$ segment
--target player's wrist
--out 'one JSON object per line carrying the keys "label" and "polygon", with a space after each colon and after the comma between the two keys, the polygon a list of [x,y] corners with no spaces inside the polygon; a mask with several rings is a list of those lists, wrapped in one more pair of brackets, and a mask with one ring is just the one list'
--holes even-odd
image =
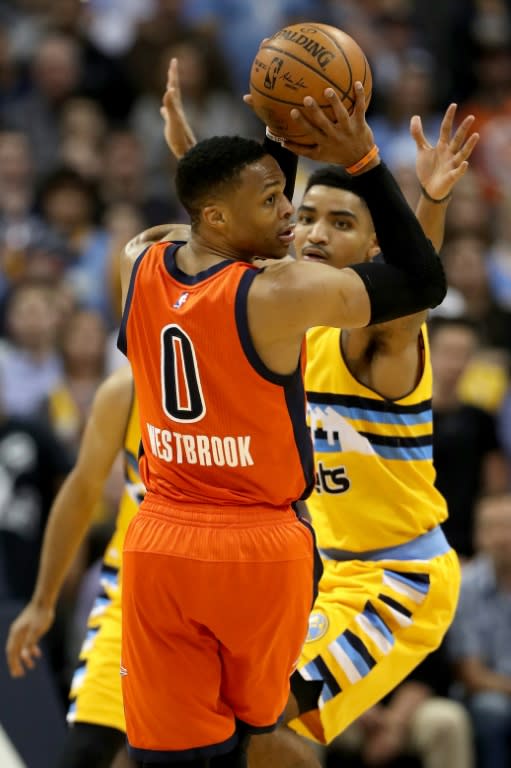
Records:
{"label": "player's wrist", "polygon": [[435,204],[447,204],[450,200],[452,196],[452,189],[447,195],[440,197],[430,195],[424,186],[419,182],[420,187],[422,196],[429,202]]}
{"label": "player's wrist", "polygon": [[379,149],[377,145],[373,144],[371,148],[357,161],[345,167],[346,172],[353,176],[354,175],[358,175],[367,171],[374,167],[380,163]]}
{"label": "player's wrist", "polygon": [[268,126],[267,125],[265,129],[266,137],[269,139],[278,143],[282,145],[285,143],[285,138],[274,134]]}

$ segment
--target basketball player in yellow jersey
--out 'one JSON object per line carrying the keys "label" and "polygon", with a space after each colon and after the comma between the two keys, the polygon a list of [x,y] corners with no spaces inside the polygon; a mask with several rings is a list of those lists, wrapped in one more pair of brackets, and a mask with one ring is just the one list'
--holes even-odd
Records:
{"label": "basketball player in yellow jersey", "polygon": [[[459,591],[459,564],[440,527],[447,514],[446,502],[434,487],[435,474],[432,459],[432,380],[425,312],[372,327],[347,331],[323,327],[308,331],[306,384],[309,426],[313,437],[317,487],[307,502],[325,567],[298,667],[292,678],[292,694],[286,715],[290,728],[252,740],[251,767],[320,766],[313,752],[296,733],[325,745],[405,678],[440,643],[452,619]],[[328,166],[318,169],[308,180],[303,200],[298,207],[295,244],[298,259],[322,261],[339,268],[377,258],[379,251],[372,218],[363,200],[353,192],[350,177],[341,168]],[[441,246],[447,205],[454,185],[462,146],[474,148],[478,135],[468,136],[472,120],[468,118],[452,136],[456,106],[451,104],[444,118],[437,147],[427,144],[418,116],[412,119],[411,130],[417,145],[417,174],[423,190],[416,214],[437,250]],[[316,128],[311,124],[309,141],[314,142]]]}
{"label": "basketball player in yellow jersey", "polygon": [[67,719],[71,726],[58,768],[108,768],[116,756],[115,768],[130,766],[125,748],[125,729],[120,680],[121,610],[119,575],[125,531],[138,508],[144,490],[138,474],[138,450],[140,442],[140,427],[130,367],[123,367],[108,378],[98,389],[82,440],[77,463],[63,485],[53,504],[44,539],[38,576],[32,599],[11,626],[6,646],[7,660],[11,674],[17,678],[33,667],[41,653],[37,642],[49,629],[54,619],[57,598],[73,559],[91,524],[95,508],[115,459],[121,450],[124,454],[125,488],[120,504],[114,533],[106,549],[101,572],[101,588],[89,617],[88,628],[70,690],[70,704]]}

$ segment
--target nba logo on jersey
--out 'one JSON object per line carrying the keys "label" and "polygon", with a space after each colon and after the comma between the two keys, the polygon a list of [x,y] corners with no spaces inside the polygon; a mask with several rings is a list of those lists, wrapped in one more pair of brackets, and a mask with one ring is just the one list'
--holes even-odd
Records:
{"label": "nba logo on jersey", "polygon": [[189,296],[189,292],[183,292],[173,305],[173,309],[174,308],[178,309],[182,307],[187,300]]}

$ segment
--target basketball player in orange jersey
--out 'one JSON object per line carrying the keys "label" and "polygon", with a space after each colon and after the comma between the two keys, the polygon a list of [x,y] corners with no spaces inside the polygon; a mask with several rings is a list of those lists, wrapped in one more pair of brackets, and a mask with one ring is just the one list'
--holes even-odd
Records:
{"label": "basketball player in orange jersey", "polygon": [[[312,326],[361,327],[417,312],[442,301],[446,288],[441,263],[378,154],[364,112],[363,88],[358,84],[355,110],[351,118],[333,92],[328,92],[336,117],[335,128],[318,140],[315,158],[346,165],[358,194],[365,197],[387,263],[366,263],[338,270],[316,262],[283,260],[293,239],[292,206],[284,195],[285,178],[277,163],[259,144],[236,137],[206,139],[187,153],[178,164],[176,183],[179,199],[190,214],[192,225],[189,243],[168,243],[164,228],[149,230],[127,245],[120,264],[125,308],[118,342],[131,361],[140,407],[143,449],[139,467],[148,492],[128,531],[124,551],[122,679],[129,747],[139,766],[246,766],[246,734],[273,730],[287,702],[290,676],[302,645],[312,592],[313,545],[308,531],[289,506],[309,492],[313,478],[310,446],[306,431],[301,353],[305,332]],[[261,269],[250,264],[254,254],[278,260]],[[315,104],[306,100],[303,112],[317,120]]]}

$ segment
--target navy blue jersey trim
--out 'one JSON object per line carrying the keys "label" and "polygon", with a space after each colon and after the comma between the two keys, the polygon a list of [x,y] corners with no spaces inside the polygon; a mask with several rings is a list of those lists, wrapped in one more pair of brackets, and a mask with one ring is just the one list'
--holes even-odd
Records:
{"label": "navy blue jersey trim", "polygon": [[313,589],[311,606],[311,610],[317,598],[319,589],[319,583],[323,574],[324,568],[320,553],[318,548],[314,529],[310,523],[296,512],[299,522],[305,526],[311,534],[313,549]]}
{"label": "navy blue jersey trim", "polygon": [[432,403],[431,399],[425,400],[415,404],[405,405],[397,404],[392,400],[369,398],[353,395],[344,395],[328,393],[307,391],[307,401],[312,404],[338,405],[342,405],[348,408],[356,408],[381,412],[388,412],[398,414],[422,413],[431,410]]}
{"label": "navy blue jersey trim", "polygon": [[433,437],[432,433],[423,436],[411,437],[400,437],[388,436],[361,431],[359,434],[369,440],[371,444],[376,445],[401,448],[413,448],[432,445]]}
{"label": "navy blue jersey trim", "polygon": [[163,258],[166,270],[171,276],[179,282],[186,285],[197,285],[223,269],[234,263],[232,259],[226,259],[194,275],[190,275],[180,270],[176,263],[175,256],[176,251],[182,246],[186,244],[186,241],[177,241],[168,246],[165,250]]}
{"label": "navy blue jersey trim", "polygon": [[[237,290],[235,302],[235,316],[238,333],[242,347],[247,358],[254,369],[265,379],[277,385],[286,386],[296,373],[286,374],[279,374],[272,371],[266,366],[259,356],[253,344],[248,325],[247,299],[249,290],[255,277],[263,270],[247,270],[242,276]],[[299,370],[299,361],[296,369]]]}
{"label": "navy blue jersey trim", "polygon": [[142,259],[147,252],[150,246],[148,246],[138,256],[134,264],[132,269],[128,291],[122,316],[118,335],[117,344],[118,349],[126,356],[128,356],[127,345],[127,327],[128,317],[131,305],[137,273]]}
{"label": "navy blue jersey trim", "polygon": [[249,290],[255,277],[259,274],[260,270],[247,270],[242,276],[237,290],[235,302],[235,317],[239,338],[244,352],[249,362],[257,373],[263,378],[276,385],[283,387],[288,411],[293,427],[294,436],[301,462],[305,481],[305,489],[300,499],[308,498],[314,486],[314,469],[311,438],[305,419],[305,393],[299,358],[295,371],[289,374],[279,374],[272,371],[266,366],[259,356],[253,344],[248,325],[247,299]]}
{"label": "navy blue jersey trim", "polygon": [[284,714],[283,712],[279,717],[275,723],[269,725],[263,726],[256,726],[239,719],[237,719],[238,728],[238,732],[252,734],[254,735],[268,733],[273,731],[283,722]]}
{"label": "navy blue jersey trim", "polygon": [[150,764],[157,763],[163,763],[177,761],[193,760],[213,757],[231,752],[237,745],[239,737],[236,731],[230,738],[222,742],[202,747],[198,747],[185,750],[155,750],[135,748],[128,743],[128,753],[135,761],[146,762]]}

